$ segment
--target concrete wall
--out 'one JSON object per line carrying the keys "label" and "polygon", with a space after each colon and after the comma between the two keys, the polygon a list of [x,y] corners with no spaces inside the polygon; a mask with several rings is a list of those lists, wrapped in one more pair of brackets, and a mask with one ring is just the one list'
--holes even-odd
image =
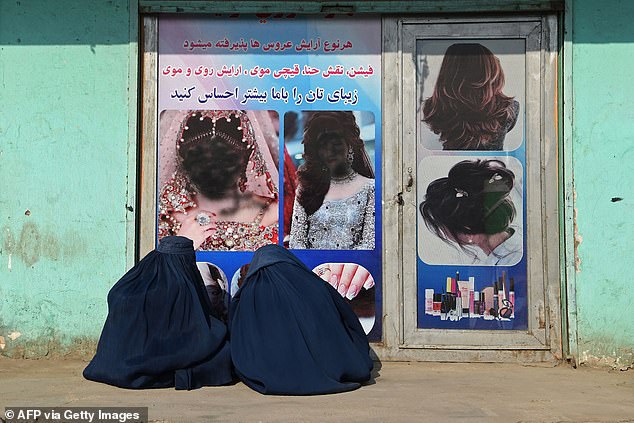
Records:
{"label": "concrete wall", "polygon": [[[106,313],[106,295],[113,282],[132,264],[134,243],[135,153],[136,125],[137,13],[135,0],[29,0],[0,0],[0,355],[36,357],[61,354],[91,354]],[[577,269],[567,276],[575,294],[571,302],[575,312],[569,316],[581,362],[610,364],[621,367],[634,363],[634,284],[630,279],[629,263],[634,263],[632,211],[634,174],[634,84],[630,75],[634,65],[634,34],[630,22],[634,14],[634,3],[627,0],[576,0],[568,3],[572,18],[572,138],[569,144],[574,178],[577,241]]]}
{"label": "concrete wall", "polygon": [[136,9],[132,23],[128,0],[57,0],[0,0],[0,354],[12,356],[40,356],[91,351],[107,313],[106,294],[113,283],[133,260],[134,213],[126,208],[134,197],[135,171],[134,123],[136,103]]}
{"label": "concrete wall", "polygon": [[634,283],[630,267],[634,262],[634,189],[634,83],[632,77],[634,66],[634,30],[631,23],[634,13],[634,2],[627,0],[574,0],[568,4],[572,9],[572,53],[573,115],[572,142],[577,238],[577,269],[568,282],[575,283],[579,360],[589,364],[606,364],[625,368],[634,362]]}

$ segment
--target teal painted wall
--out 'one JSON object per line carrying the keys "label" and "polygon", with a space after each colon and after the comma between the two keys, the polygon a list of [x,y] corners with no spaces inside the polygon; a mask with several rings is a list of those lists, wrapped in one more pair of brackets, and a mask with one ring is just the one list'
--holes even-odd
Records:
{"label": "teal painted wall", "polygon": [[627,0],[575,0],[571,3],[573,20],[572,35],[573,48],[572,63],[573,114],[572,145],[577,233],[580,241],[577,250],[578,264],[574,280],[576,290],[578,343],[579,361],[591,364],[606,364],[624,368],[634,363],[634,284],[632,266],[634,262],[634,149],[634,83],[632,77],[634,66],[634,2]]}
{"label": "teal painted wall", "polygon": [[[69,353],[90,355],[107,311],[105,298],[110,287],[132,263],[134,255],[134,212],[126,208],[134,205],[136,157],[136,2],[132,0],[21,0],[0,0],[0,355],[36,357]],[[634,362],[634,283],[629,279],[634,261],[632,209],[634,176],[634,84],[630,75],[634,65],[634,31],[630,22],[634,14],[634,2],[627,0],[576,0],[568,2],[572,18],[572,75],[573,123],[569,154],[573,155],[577,239],[578,271],[567,282],[574,285],[577,314],[573,318],[580,362],[626,366]]]}
{"label": "teal painted wall", "polygon": [[0,337],[0,355],[33,357],[90,351],[99,334],[107,311],[106,296],[110,287],[132,262],[134,213],[125,208],[134,198],[134,144],[134,122],[128,123],[136,108],[136,54],[136,9],[132,23],[128,0],[56,0],[0,0]]}

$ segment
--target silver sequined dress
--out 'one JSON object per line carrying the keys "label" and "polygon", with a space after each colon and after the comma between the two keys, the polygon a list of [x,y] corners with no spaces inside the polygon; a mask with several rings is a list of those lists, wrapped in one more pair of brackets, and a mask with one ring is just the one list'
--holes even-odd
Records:
{"label": "silver sequined dress", "polygon": [[357,193],[340,200],[325,200],[319,209],[309,217],[302,206],[295,200],[289,246],[293,249],[366,250],[374,249],[375,243],[375,192],[374,179],[363,186]]}

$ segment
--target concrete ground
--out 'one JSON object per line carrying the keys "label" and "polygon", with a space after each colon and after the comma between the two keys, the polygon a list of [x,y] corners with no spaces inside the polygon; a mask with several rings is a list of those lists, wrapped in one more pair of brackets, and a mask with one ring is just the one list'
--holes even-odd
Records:
{"label": "concrete ground", "polygon": [[168,422],[482,422],[634,422],[634,371],[582,368],[574,369],[564,364],[554,367],[546,365],[436,363],[401,363],[387,362],[376,365],[374,381],[356,391],[341,394],[307,397],[263,396],[239,383],[231,386],[205,388],[189,392],[170,389],[131,391],[83,380],[81,374],[86,362],[74,360],[19,360],[0,358],[0,414],[3,418],[5,406],[75,407],[86,406],[112,407],[135,406],[149,407],[149,421]]}

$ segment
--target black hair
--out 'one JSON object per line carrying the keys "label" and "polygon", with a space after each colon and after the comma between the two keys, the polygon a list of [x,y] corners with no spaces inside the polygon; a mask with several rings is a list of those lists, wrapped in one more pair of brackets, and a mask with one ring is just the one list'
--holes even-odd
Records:
{"label": "black hair", "polygon": [[[299,182],[299,187],[297,199],[309,216],[318,210],[321,206],[330,186],[330,172],[325,164],[319,157],[319,152],[325,136],[329,137],[336,135],[344,139],[347,145],[353,148],[354,158],[351,165],[352,169],[364,177],[374,179],[374,173],[368,160],[363,141],[360,137],[360,131],[352,111],[320,111],[311,113],[306,123],[303,138],[305,162],[298,169],[297,174]],[[329,126],[325,126],[325,122],[329,122]],[[333,127],[333,122],[336,122],[336,127]]]}
{"label": "black hair", "polygon": [[297,133],[299,129],[299,115],[295,112],[291,111],[285,113],[284,118],[284,136],[285,140],[289,140],[294,138]]}
{"label": "black hair", "polygon": [[[229,123],[223,118],[219,118],[214,125],[211,117],[205,117],[201,121],[199,115],[195,114],[188,118],[185,124],[187,130],[183,131],[182,140],[179,145],[178,153],[180,157],[183,170],[196,190],[211,199],[221,198],[228,194],[237,193],[237,183],[240,178],[246,177],[246,166],[248,161],[250,150],[240,145],[243,136],[242,131],[238,129],[239,119],[233,119]],[[241,148],[236,148],[238,144]]]}
{"label": "black hair", "polygon": [[453,166],[447,177],[439,178],[428,185],[424,201],[420,205],[419,210],[427,227],[444,241],[455,241],[461,248],[466,244],[459,239],[461,234],[483,234],[490,235],[502,232],[508,229],[515,216],[515,208],[508,196],[514,185],[515,174],[500,160],[464,160]]}

